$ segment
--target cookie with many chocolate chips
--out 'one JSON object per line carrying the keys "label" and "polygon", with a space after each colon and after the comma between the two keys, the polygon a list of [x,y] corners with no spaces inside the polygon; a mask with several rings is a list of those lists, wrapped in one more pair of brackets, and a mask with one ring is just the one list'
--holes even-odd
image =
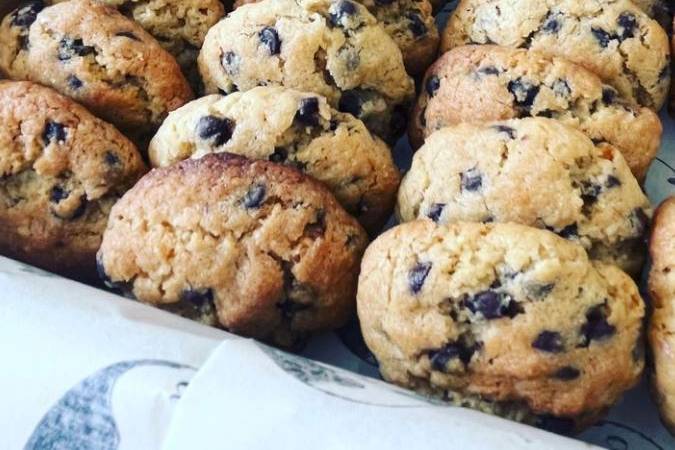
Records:
{"label": "cookie with many chocolate chips", "polygon": [[119,288],[143,302],[171,310],[208,324],[222,326],[236,333],[261,339],[281,346],[292,346],[309,333],[338,327],[344,324],[353,312],[357,277],[361,255],[367,243],[367,236],[356,220],[347,214],[324,186],[290,167],[265,161],[252,161],[236,155],[221,153],[183,161],[168,167],[153,170],[136,184],[113,208],[98,256],[100,272],[109,286]]}
{"label": "cookie with many chocolate chips", "polygon": [[651,210],[649,202],[620,153],[612,146],[602,143],[596,145],[582,133],[557,121],[543,118],[528,118],[517,120],[479,124],[462,124],[435,131],[414,156],[411,169],[406,174],[398,194],[397,212],[403,222],[426,217],[443,224],[461,221],[488,222],[512,222],[551,230],[568,239],[579,243],[588,251],[591,258],[617,265],[635,277],[639,274],[645,259],[644,250]]}
{"label": "cookie with many chocolate chips", "polygon": [[304,93],[277,86],[255,88],[249,91],[233,93],[227,96],[211,95],[191,102],[170,114],[150,143],[149,156],[153,166],[166,166],[187,158],[198,158],[210,153],[221,152],[235,153],[253,159],[262,159],[293,166],[325,183],[348,212],[356,217],[371,234],[379,231],[391,214],[400,177],[387,145],[369,132],[361,121],[346,113],[340,113],[329,106],[325,98],[313,93]]}
{"label": "cookie with many chocolate chips", "polygon": [[[432,4],[427,0],[357,0],[357,2],[365,6],[373,14],[399,47],[402,53],[406,70],[412,75],[421,75],[435,58],[439,42],[439,34],[432,13]],[[262,0],[237,0],[234,8],[251,3],[256,3]]]}
{"label": "cookie with many chocolate chips", "polygon": [[154,130],[170,111],[180,106],[192,98],[191,90],[174,58],[161,47],[154,38],[142,29],[140,25],[122,15],[114,9],[91,0],[73,0],[42,9],[42,2],[33,2],[7,15],[0,26],[0,69],[11,79],[27,79],[49,86],[81,103],[96,115],[135,135]]}
{"label": "cookie with many chocolate chips", "polygon": [[0,253],[60,274],[89,281],[96,279],[95,258],[110,210],[118,198],[140,178],[146,169],[135,146],[112,126],[95,117],[78,104],[46,87],[27,82],[0,81]]}
{"label": "cookie with many chocolate chips", "polygon": [[198,62],[207,93],[245,91],[260,85],[279,85],[308,92],[315,92],[327,98],[331,105],[341,111],[350,113],[362,120],[371,131],[390,142],[403,133],[408,107],[414,96],[413,82],[406,72],[400,50],[395,43],[363,5],[347,0],[266,0],[238,8],[208,31]]}
{"label": "cookie with many chocolate chips", "polygon": [[514,224],[492,224],[462,223],[442,227],[427,219],[403,224],[383,234],[371,244],[364,255],[358,288],[357,309],[365,341],[379,362],[382,375],[386,380],[408,388],[441,396],[454,393],[476,395],[495,402],[513,402],[525,406],[535,415],[571,421],[577,426],[587,425],[598,418],[639,380],[643,367],[640,337],[644,306],[634,282],[615,266],[590,261],[582,247],[547,231]]}
{"label": "cookie with many chocolate chips", "polygon": [[427,72],[422,91],[412,114],[409,127],[409,136],[414,147],[420,146],[426,137],[438,129],[462,122],[480,122],[534,116],[553,118],[582,131],[596,142],[606,142],[620,149],[636,177],[643,181],[651,162],[657,153],[661,142],[662,126],[659,118],[653,111],[622,98],[614,88],[603,83],[595,74],[562,58],[549,56],[540,52],[487,45],[481,46],[461,46],[444,54]]}
{"label": "cookie with many chocolate chips", "polygon": [[466,44],[491,44],[536,50],[564,57],[583,66],[599,75],[601,79],[615,87],[623,97],[634,100],[640,104],[658,110],[662,106],[666,98],[670,81],[670,53],[667,34],[659,24],[629,0],[586,1],[570,0],[462,0],[455,11],[443,33],[441,46],[442,52]]}

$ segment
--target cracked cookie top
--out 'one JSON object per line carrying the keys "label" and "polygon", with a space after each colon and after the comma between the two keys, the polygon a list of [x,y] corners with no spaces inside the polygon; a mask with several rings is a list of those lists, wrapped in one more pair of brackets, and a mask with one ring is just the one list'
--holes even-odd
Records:
{"label": "cracked cookie top", "polygon": [[126,292],[141,301],[165,308],[211,325],[219,325],[233,332],[265,340],[279,345],[290,346],[310,332],[342,326],[353,311],[356,283],[361,255],[367,243],[367,236],[356,220],[347,214],[324,186],[290,167],[265,161],[252,161],[236,155],[221,153],[183,161],[166,168],[155,169],[143,178],[113,208],[98,256],[100,271],[108,285]]}
{"label": "cracked cookie top", "polygon": [[420,95],[411,117],[409,129],[411,144],[416,147],[420,146],[428,135],[440,128],[463,122],[480,122],[534,116],[553,118],[582,131],[596,142],[604,141],[617,147],[622,153],[638,180],[643,180],[652,161],[660,147],[662,127],[659,117],[652,111],[624,98],[612,87],[603,83],[595,74],[565,59],[530,50],[484,45],[470,45],[456,48],[444,54],[427,72]]}
{"label": "cracked cookie top", "polygon": [[554,231],[561,236],[581,244],[591,257],[619,266],[633,275],[638,275],[644,261],[644,247],[651,213],[650,204],[620,153],[608,144],[595,144],[583,134],[554,120],[541,118],[525,119],[479,124],[462,124],[435,131],[414,156],[412,166],[402,181],[398,195],[397,212],[403,222],[425,217],[440,223],[463,221],[490,222],[513,222]]}
{"label": "cracked cookie top", "polygon": [[305,93],[276,86],[255,88],[249,91],[233,93],[227,96],[211,95],[191,102],[170,114],[150,143],[149,155],[152,166],[166,166],[187,158],[198,158],[210,153],[221,152],[235,153],[253,159],[262,159],[293,166],[325,183],[348,212],[357,218],[370,233],[377,233],[391,215],[400,177],[387,145],[368,131],[363,123],[349,114],[338,112],[329,106],[325,98],[313,93]]}
{"label": "cracked cookie top", "polygon": [[95,279],[95,257],[110,209],[115,201],[138,180],[145,170],[141,157],[133,144],[112,126],[93,116],[86,109],[48,88],[28,82],[0,81],[0,253],[61,274]]}
{"label": "cracked cookie top", "polygon": [[596,73],[606,82],[614,86],[623,97],[634,100],[640,104],[658,110],[664,104],[670,81],[670,53],[667,35],[660,25],[629,0],[587,1],[567,0],[462,0],[455,11],[442,35],[441,51],[445,51],[464,44],[490,44],[538,50],[564,57],[583,66]]}
{"label": "cracked cookie top", "polygon": [[160,47],[157,41],[137,24],[111,8],[91,0],[73,0],[42,9],[42,1],[34,2],[9,14],[0,25],[0,69],[13,79],[29,79],[51,87],[81,103],[97,115],[125,130],[136,132],[151,130],[157,127],[169,112],[192,98],[192,93],[174,58]]}
{"label": "cracked cookie top", "polygon": [[331,105],[341,111],[350,113],[363,121],[369,129],[390,142],[404,132],[407,108],[414,95],[413,81],[406,72],[400,50],[395,43],[363,5],[347,0],[266,0],[236,9],[209,31],[198,60],[207,93],[245,91],[260,85],[281,85],[298,90],[317,93],[327,98]]}
{"label": "cracked cookie top", "polygon": [[363,259],[357,298],[358,314],[365,341],[380,363],[380,370],[385,379],[403,386],[442,395],[449,391],[475,395],[494,401],[522,402],[536,414],[549,415],[580,421],[596,418],[639,380],[644,364],[640,337],[644,306],[636,285],[628,276],[614,266],[589,261],[582,247],[547,231],[514,224],[459,223],[444,227],[426,219],[403,224],[381,235],[368,248]]}

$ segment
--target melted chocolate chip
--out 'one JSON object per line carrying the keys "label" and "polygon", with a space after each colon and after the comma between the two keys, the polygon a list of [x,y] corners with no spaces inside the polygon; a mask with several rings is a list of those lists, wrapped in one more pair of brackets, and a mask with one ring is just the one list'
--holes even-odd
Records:
{"label": "melted chocolate chip", "polygon": [[115,34],[119,37],[123,37],[136,41],[141,41],[135,34],[129,31],[122,31]]}
{"label": "melted chocolate chip", "polygon": [[487,320],[491,320],[506,317],[513,318],[518,314],[523,312],[522,307],[509,295],[505,293],[499,293],[492,290],[488,290],[480,292],[475,295],[464,300],[464,304],[473,314],[481,314]]}
{"label": "melted chocolate chip", "polygon": [[85,45],[84,44],[82,39],[62,38],[59,44],[58,59],[62,61],[65,61],[77,56],[83,57],[95,53],[94,47]]}
{"label": "melted chocolate chip", "polygon": [[623,40],[634,37],[635,30],[637,27],[637,20],[634,14],[628,11],[621,13],[617,20],[617,22],[620,31],[618,36],[620,40]]}
{"label": "melted chocolate chip", "polygon": [[578,237],[578,225],[575,223],[572,224],[567,226],[560,230],[557,234],[558,234],[562,237],[567,239],[574,238]]}
{"label": "melted chocolate chip", "polygon": [[410,270],[408,274],[408,282],[409,288],[412,294],[416,294],[420,292],[428,275],[430,271],[432,266],[432,262],[425,262],[423,263],[419,263]]}
{"label": "melted chocolate chip", "polygon": [[586,323],[583,324],[581,328],[582,340],[581,346],[586,347],[594,340],[603,340],[613,335],[616,331],[615,327],[607,322],[606,313],[604,304],[594,306],[586,313]]}
{"label": "melted chocolate chip", "polygon": [[588,213],[590,209],[597,201],[602,189],[600,185],[588,182],[584,182],[582,185],[582,192],[581,197],[583,204],[584,212]]}
{"label": "melted chocolate chip", "polygon": [[188,302],[192,304],[197,307],[201,307],[210,302],[213,302],[214,298],[212,289],[207,288],[205,289],[187,289],[182,292],[181,296],[181,300]]}
{"label": "melted chocolate chip", "polygon": [[58,185],[54,185],[52,189],[50,195],[50,201],[53,203],[60,203],[60,202],[68,197],[70,193]]}
{"label": "melted chocolate chip", "polygon": [[243,200],[243,204],[246,208],[251,209],[255,209],[260,207],[266,195],[266,189],[265,185],[261,184],[256,184],[251,186],[249,190],[245,195]]}
{"label": "melted chocolate chip", "polygon": [[542,27],[542,31],[546,33],[552,34],[556,34],[560,31],[561,25],[557,18],[550,14],[547,18]]}
{"label": "melted chocolate chip", "polygon": [[357,8],[353,2],[344,0],[339,2],[336,7],[335,12],[330,13],[329,17],[330,23],[334,26],[340,26],[343,19],[347,17],[355,15],[357,12]]}
{"label": "melted chocolate chip", "polygon": [[119,164],[120,164],[120,160],[118,156],[114,153],[111,151],[107,151],[104,156],[104,160],[107,165],[111,166],[115,166]]}
{"label": "melted chocolate chip", "polygon": [[557,332],[553,331],[542,331],[532,343],[532,347],[539,350],[546,352],[553,353],[557,353],[562,352],[564,348],[561,335]]}
{"label": "melted chocolate chip", "polygon": [[433,370],[445,372],[448,361],[457,358],[465,365],[467,365],[470,361],[473,355],[477,350],[476,346],[466,346],[459,342],[453,342],[447,344],[442,348],[438,350],[433,350],[428,352],[429,359]]}
{"label": "melted chocolate chip", "polygon": [[200,117],[195,130],[201,139],[209,140],[212,139],[215,146],[221,146],[228,142],[231,139],[234,128],[234,122],[227,118],[221,118],[211,115]]}
{"label": "melted chocolate chip", "polygon": [[342,112],[350,113],[356,117],[359,117],[361,113],[362,102],[362,98],[358,90],[348,90],[343,92],[338,105],[338,109]]}
{"label": "melted chocolate chip", "polygon": [[480,173],[474,168],[462,173],[461,174],[461,191],[467,191],[472,192],[480,190],[482,186],[482,177]]}
{"label": "melted chocolate chip", "polygon": [[516,137],[516,131],[514,128],[503,125],[496,125],[492,127],[497,130],[500,133],[505,133],[511,139],[515,139]]}
{"label": "melted chocolate chip", "polygon": [[611,175],[609,176],[608,176],[606,181],[605,184],[605,188],[609,189],[621,186],[621,181],[616,177]]}
{"label": "melted chocolate chip", "polygon": [[613,88],[606,86],[602,88],[602,100],[603,104],[607,106],[612,105],[616,101],[617,93]]}
{"label": "melted chocolate chip", "polygon": [[427,80],[425,84],[425,89],[427,93],[430,97],[433,97],[436,92],[440,87],[440,81],[438,77],[434,75],[431,75]]}
{"label": "melted chocolate chip", "polygon": [[530,108],[533,104],[535,99],[539,92],[540,88],[536,85],[519,77],[518,79],[510,81],[507,86],[508,90],[514,95],[516,105],[521,107]]}
{"label": "melted chocolate chip", "polygon": [[427,28],[424,22],[421,18],[419,14],[413,12],[407,13],[408,23],[408,27],[415,37],[419,37],[425,35],[427,32]]}
{"label": "melted chocolate chip", "polygon": [[275,147],[274,153],[273,153],[269,156],[269,160],[276,163],[281,163],[287,160],[288,154],[287,150],[285,148],[279,147]]}
{"label": "melted chocolate chip", "polygon": [[275,28],[267,26],[262,29],[258,34],[260,40],[262,44],[266,46],[270,54],[271,55],[275,55],[280,53],[281,45],[281,40]]}
{"label": "melted chocolate chip", "polygon": [[438,221],[446,205],[442,203],[436,203],[432,204],[427,213],[427,217],[431,219],[435,222],[439,222]]}
{"label": "melted chocolate chip", "polygon": [[317,126],[319,123],[319,101],[317,97],[313,97],[309,98],[305,98],[300,101],[300,105],[297,111],[295,116],[295,120],[307,126]]}
{"label": "melted chocolate chip", "polygon": [[30,2],[24,6],[19,8],[12,13],[10,24],[17,27],[27,28],[35,21],[38,14],[45,6],[43,0],[37,0]]}
{"label": "melted chocolate chip", "polygon": [[564,366],[556,371],[553,375],[553,377],[562,380],[566,381],[570,381],[576,379],[580,376],[580,371],[574,367],[570,366]]}
{"label": "melted chocolate chip", "polygon": [[238,74],[240,61],[240,57],[235,53],[231,51],[227,51],[222,55],[221,60],[221,65],[226,73],[230,76],[234,76],[234,75]]}
{"label": "melted chocolate chip", "polygon": [[83,86],[83,82],[80,79],[73,75],[69,75],[67,78],[67,83],[70,88],[74,90],[78,90],[79,89]]}
{"label": "melted chocolate chip", "polygon": [[66,138],[66,131],[65,126],[57,122],[48,121],[45,125],[42,135],[43,142],[45,146],[49,145],[53,141],[60,143],[65,142]]}
{"label": "melted chocolate chip", "polygon": [[591,31],[593,35],[598,42],[601,47],[604,48],[608,47],[610,41],[614,37],[609,33],[601,28],[593,27],[592,26]]}

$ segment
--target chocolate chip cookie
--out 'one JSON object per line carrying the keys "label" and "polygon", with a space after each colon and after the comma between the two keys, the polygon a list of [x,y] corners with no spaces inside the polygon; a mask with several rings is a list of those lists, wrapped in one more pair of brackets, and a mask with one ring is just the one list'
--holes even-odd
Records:
{"label": "chocolate chip cookie", "polygon": [[670,80],[670,53],[667,35],[660,25],[629,0],[585,1],[571,0],[462,0],[455,11],[443,33],[441,46],[442,52],[464,44],[494,44],[542,51],[564,57],[583,66],[596,73],[606,82],[614,86],[623,97],[634,100],[640,104],[658,110],[665,101]]}
{"label": "chocolate chip cookie", "polygon": [[211,325],[219,325],[236,333],[261,339],[283,346],[291,346],[311,332],[342,326],[353,311],[357,277],[361,255],[367,243],[367,236],[356,220],[347,214],[324,186],[293,168],[265,161],[252,161],[236,155],[221,153],[183,161],[166,168],[155,169],[143,178],[113,208],[98,256],[99,268],[106,283],[128,293],[143,302],[158,306]]}
{"label": "chocolate chip cookie", "polygon": [[672,350],[675,346],[675,197],[671,197],[662,203],[655,214],[650,245],[650,252],[652,264],[649,276],[649,289],[653,311],[649,328],[649,339],[654,366],[651,378],[655,400],[659,407],[664,424],[675,433],[675,355]]}
{"label": "chocolate chip cookie", "polygon": [[114,9],[89,0],[74,0],[41,9],[40,2],[34,2],[9,14],[0,25],[0,69],[11,79],[26,78],[51,87],[81,103],[98,116],[128,131],[138,134],[156,128],[169,112],[192,98],[192,92],[173,57],[136,23],[123,16]]}
{"label": "chocolate chip cookie", "polygon": [[650,164],[657,153],[661,142],[662,126],[658,116],[648,108],[642,107],[621,97],[613,87],[604,84],[591,72],[562,58],[548,56],[540,52],[486,45],[472,46],[456,48],[444,54],[429,70],[423,83],[423,88],[410,121],[409,134],[412,143],[416,148],[423,143],[424,138],[437,129],[462,122],[490,121],[533,116],[553,118],[581,130],[596,142],[608,142],[621,150],[633,172],[639,180],[644,179]]}
{"label": "chocolate chip cookie", "polygon": [[[421,75],[435,58],[439,42],[439,34],[432,13],[432,4],[427,0],[359,0],[356,2],[364,5],[379,22],[398,45],[402,53],[405,66],[410,75]],[[237,0],[234,8],[251,3],[255,3],[262,0]]]}
{"label": "chocolate chip cookie", "polygon": [[543,118],[527,118],[518,120],[477,124],[462,124],[438,130],[429,137],[424,145],[414,156],[411,168],[405,176],[398,194],[397,213],[403,222],[426,217],[443,224],[461,221],[490,222],[513,222],[553,231],[565,238],[578,242],[588,251],[591,258],[617,265],[634,276],[638,275],[644,261],[645,240],[651,213],[650,204],[618,150],[607,144],[595,144],[582,133],[557,121]]}
{"label": "chocolate chip cookie", "polygon": [[[196,60],[207,31],[224,16],[224,5],[218,0],[96,0],[102,3],[116,8],[126,16],[136,21],[148,32],[169,52],[175,57],[186,75],[190,78],[198,75],[196,68]],[[48,3],[59,3],[66,0],[49,0]]]}
{"label": "chocolate chip cookie", "polygon": [[260,85],[281,85],[303,91],[314,92],[327,98],[331,105],[341,111],[350,113],[363,121],[369,129],[390,142],[404,131],[407,106],[415,96],[413,82],[406,72],[399,48],[363,5],[347,0],[264,0],[235,10],[209,31],[198,60],[207,93],[245,91]]}
{"label": "chocolate chip cookie", "polygon": [[337,112],[328,105],[325,98],[313,93],[304,93],[277,86],[255,88],[249,91],[233,93],[227,96],[212,95],[193,101],[171,113],[150,143],[149,155],[152,166],[163,167],[187,158],[198,158],[213,152],[227,152],[242,155],[252,159],[262,159],[293,166],[325,183],[348,212],[356,217],[369,232],[374,233],[380,230],[391,214],[400,178],[389,149],[384,142],[370,134],[363,123],[349,114]]}
{"label": "chocolate chip cookie", "polygon": [[78,104],[48,88],[28,82],[0,81],[0,254],[23,261],[60,274],[89,281],[96,279],[95,256],[112,206],[119,197],[140,178],[145,168],[140,156],[133,144],[112,126],[95,117]]}
{"label": "chocolate chip cookie", "polygon": [[464,223],[442,226],[426,219],[403,224],[383,234],[371,244],[364,255],[358,288],[357,309],[365,341],[378,360],[383,378],[398,385],[441,396],[454,393],[477,395],[490,400],[522,403],[535,414],[572,420],[579,426],[587,425],[600,416],[627,390],[639,380],[643,367],[642,347],[640,337],[644,306],[634,282],[615,266],[590,261],[582,247],[547,231],[514,224],[492,224]]}

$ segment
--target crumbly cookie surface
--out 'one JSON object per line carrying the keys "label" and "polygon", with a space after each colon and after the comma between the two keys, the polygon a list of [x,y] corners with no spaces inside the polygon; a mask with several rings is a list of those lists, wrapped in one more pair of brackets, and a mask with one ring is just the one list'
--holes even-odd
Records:
{"label": "crumbly cookie surface", "polygon": [[404,222],[426,217],[440,223],[464,221],[487,222],[512,222],[551,230],[564,237],[579,243],[589,252],[590,257],[618,266],[636,277],[644,262],[645,241],[651,214],[650,204],[620,153],[610,145],[594,143],[582,133],[557,121],[543,118],[527,118],[516,120],[478,124],[463,124],[438,130],[428,138],[425,144],[414,156],[412,166],[405,176],[398,194],[397,213]]}
{"label": "crumbly cookie surface", "polygon": [[614,86],[624,97],[635,100],[640,104],[658,110],[664,104],[670,81],[670,54],[667,35],[660,25],[629,0],[585,1],[569,0],[462,0],[455,11],[442,35],[441,50],[445,51],[464,44],[490,44],[538,50],[564,57],[583,66],[596,73],[606,82]]}
{"label": "crumbly cookie surface", "polygon": [[456,48],[443,55],[428,71],[410,121],[409,134],[413,146],[418,147],[433,130],[463,122],[480,122],[534,116],[553,118],[582,131],[596,142],[605,141],[620,149],[636,177],[642,181],[661,144],[662,126],[659,117],[652,111],[623,98],[610,86],[605,84],[593,73],[562,58],[549,56],[539,52],[486,45],[482,46],[473,45]]}
{"label": "crumbly cookie surface", "polygon": [[582,247],[546,231],[513,224],[487,224],[465,223],[441,226],[426,219],[401,225],[385,233],[373,242],[364,255],[358,288],[357,305],[359,318],[366,343],[377,358],[384,378],[402,386],[439,393],[449,391],[479,395],[492,400],[524,402],[534,413],[585,421],[596,417],[638,381],[643,367],[640,337],[644,306],[633,280],[615,267],[589,261]]}
{"label": "crumbly cookie surface", "polygon": [[391,215],[400,176],[387,145],[368,131],[363,123],[349,114],[338,112],[329,106],[325,98],[312,93],[304,93],[277,86],[255,88],[249,91],[233,93],[227,96],[212,95],[193,101],[171,113],[150,143],[149,155],[152,166],[166,166],[187,158],[198,158],[210,153],[227,152],[293,166],[325,183],[348,212],[357,218],[370,233],[377,233]]}
{"label": "crumbly cookie surface", "polygon": [[98,256],[99,268],[108,285],[126,291],[141,301],[165,308],[210,325],[219,325],[236,333],[265,340],[283,346],[291,346],[310,332],[330,329],[343,325],[353,310],[360,257],[367,243],[367,236],[356,220],[345,212],[326,188],[293,168],[264,161],[255,161],[229,154],[211,154],[199,159],[186,160],[166,168],[155,169],[147,175],[114,206]]}
{"label": "crumbly cookie surface", "polygon": [[112,206],[117,199],[140,178],[146,169],[135,146],[112,126],[96,118],[79,105],[49,89],[29,82],[0,81],[0,253],[58,273],[83,279],[95,279],[95,256]]}
{"label": "crumbly cookie surface", "polygon": [[399,48],[363,5],[346,0],[332,2],[328,0],[265,0],[236,9],[209,31],[198,60],[207,93],[245,91],[260,85],[278,85],[322,95],[338,110],[350,113],[363,121],[371,131],[390,142],[404,131],[407,107],[414,95],[413,82],[406,72]]}

